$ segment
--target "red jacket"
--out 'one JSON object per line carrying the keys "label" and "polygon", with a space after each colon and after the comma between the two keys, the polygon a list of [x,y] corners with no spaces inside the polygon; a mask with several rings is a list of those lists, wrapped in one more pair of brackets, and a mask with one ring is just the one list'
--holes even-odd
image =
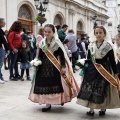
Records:
{"label": "red jacket", "polygon": [[16,48],[20,48],[21,46],[22,39],[20,33],[21,32],[17,32],[11,31],[9,34],[8,39],[8,43],[11,49],[14,50]]}

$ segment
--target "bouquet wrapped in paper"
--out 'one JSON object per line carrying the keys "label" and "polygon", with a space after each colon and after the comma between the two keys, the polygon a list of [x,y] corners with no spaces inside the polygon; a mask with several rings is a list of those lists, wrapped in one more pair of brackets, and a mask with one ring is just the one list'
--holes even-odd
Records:
{"label": "bouquet wrapped in paper", "polygon": [[82,69],[79,75],[82,76],[84,76],[85,72],[88,67],[88,61],[90,60],[84,59],[79,59],[76,64],[78,66]]}
{"label": "bouquet wrapped in paper", "polygon": [[76,64],[78,66],[81,68],[83,68],[85,64],[86,60],[87,59],[79,59]]}

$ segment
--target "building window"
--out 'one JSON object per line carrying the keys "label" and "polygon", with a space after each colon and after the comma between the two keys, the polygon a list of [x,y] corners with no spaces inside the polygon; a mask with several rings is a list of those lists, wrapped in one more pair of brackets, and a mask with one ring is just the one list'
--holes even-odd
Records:
{"label": "building window", "polygon": [[112,22],[108,22],[108,26],[112,26]]}
{"label": "building window", "polygon": [[81,21],[80,20],[77,24],[77,30],[82,30],[83,26]]}
{"label": "building window", "polygon": [[23,19],[27,19],[31,20],[31,13],[27,5],[22,5],[19,10],[18,17]]}
{"label": "building window", "polygon": [[57,14],[54,19],[54,25],[63,25],[63,19],[61,15]]}
{"label": "building window", "polygon": [[107,6],[106,5],[106,1],[102,1],[103,5]]}

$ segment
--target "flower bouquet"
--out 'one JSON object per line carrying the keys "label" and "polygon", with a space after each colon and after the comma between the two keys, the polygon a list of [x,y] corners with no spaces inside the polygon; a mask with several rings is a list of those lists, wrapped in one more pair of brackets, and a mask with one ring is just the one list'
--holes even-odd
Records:
{"label": "flower bouquet", "polygon": [[42,24],[46,21],[47,21],[46,17],[44,16],[39,16],[39,14],[36,18],[36,22],[37,21]]}
{"label": "flower bouquet", "polygon": [[36,76],[37,71],[37,67],[42,64],[42,61],[37,58],[36,58],[30,62],[31,66],[34,66],[35,67],[32,79],[31,83],[33,84]]}
{"label": "flower bouquet", "polygon": [[78,66],[82,69],[79,75],[82,76],[84,76],[85,72],[88,67],[88,63],[86,62],[89,60],[83,59],[79,59],[76,64]]}
{"label": "flower bouquet", "polygon": [[79,59],[76,64],[78,66],[81,68],[83,68],[85,64],[86,59]]}
{"label": "flower bouquet", "polygon": [[37,58],[36,58],[30,62],[31,65],[35,67],[36,67],[42,64],[42,61]]}

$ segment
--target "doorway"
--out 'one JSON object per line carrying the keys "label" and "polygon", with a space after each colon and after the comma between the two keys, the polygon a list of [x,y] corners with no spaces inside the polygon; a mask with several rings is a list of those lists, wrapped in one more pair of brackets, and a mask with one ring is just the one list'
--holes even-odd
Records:
{"label": "doorway", "polygon": [[18,22],[19,20],[22,24],[24,29],[25,27],[27,31],[29,31],[33,32],[33,30],[32,17],[31,12],[29,8],[26,4],[23,4],[20,8],[18,14]]}

